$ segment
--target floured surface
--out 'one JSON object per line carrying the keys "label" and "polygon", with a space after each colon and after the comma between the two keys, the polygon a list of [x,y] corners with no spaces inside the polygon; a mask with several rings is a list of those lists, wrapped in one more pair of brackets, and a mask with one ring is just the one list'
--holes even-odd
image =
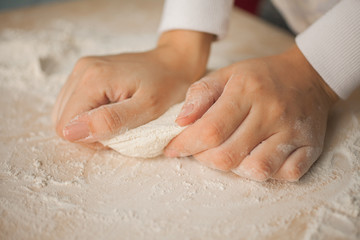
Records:
{"label": "floured surface", "polygon": [[[59,22],[50,29],[39,32],[3,31],[0,35],[0,100],[1,104],[0,121],[0,239],[225,239],[330,239],[335,236],[339,239],[359,239],[360,175],[360,92],[349,101],[340,104],[330,122],[324,154],[307,175],[298,183],[284,183],[272,181],[264,183],[252,182],[236,176],[208,169],[190,158],[180,159],[169,159],[162,157],[147,160],[124,157],[113,151],[94,151],[63,141],[56,136],[51,126],[50,113],[56,96],[77,58],[83,55],[112,53],[120,51],[140,50],[150,47],[155,41],[155,35],[116,35]],[[212,63],[227,62],[214,56]]]}
{"label": "floured surface", "polygon": [[133,129],[128,130],[108,140],[101,142],[102,144],[111,148],[123,155],[131,157],[152,158],[161,155],[164,149],[173,138],[181,132],[184,128],[177,125],[175,122],[177,115],[179,114],[184,103],[180,103],[173,106],[158,118],[148,123]]}

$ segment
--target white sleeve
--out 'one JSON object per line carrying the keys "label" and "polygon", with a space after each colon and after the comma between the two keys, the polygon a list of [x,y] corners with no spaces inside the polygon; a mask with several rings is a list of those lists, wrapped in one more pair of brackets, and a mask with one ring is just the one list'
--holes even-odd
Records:
{"label": "white sleeve", "polygon": [[302,33],[296,37],[296,42],[299,48],[309,62],[331,88],[342,98],[347,98],[355,88],[360,87],[360,0],[343,0]]}
{"label": "white sleeve", "polygon": [[233,0],[166,0],[164,7],[161,23],[160,22],[159,32],[163,32],[171,30],[180,29],[192,30],[209,33],[216,35],[219,40],[226,35],[228,27],[229,17],[233,3]]}

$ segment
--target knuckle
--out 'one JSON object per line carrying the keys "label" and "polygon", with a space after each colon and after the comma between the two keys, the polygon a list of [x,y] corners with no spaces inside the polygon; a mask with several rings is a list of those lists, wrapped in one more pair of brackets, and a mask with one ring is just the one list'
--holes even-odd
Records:
{"label": "knuckle", "polygon": [[123,119],[121,118],[119,114],[114,111],[110,110],[107,106],[102,106],[97,112],[98,117],[94,119],[99,120],[99,123],[94,123],[93,121],[93,125],[101,124],[101,129],[99,129],[100,127],[99,125],[97,130],[94,131],[99,131],[113,132],[117,131],[122,124],[123,123]]}
{"label": "knuckle", "polygon": [[273,113],[276,117],[280,117],[284,116],[287,112],[287,104],[281,101],[278,100],[273,104],[271,109]]}
{"label": "knuckle", "polygon": [[212,147],[217,146],[222,143],[224,139],[223,136],[222,132],[217,124],[213,122],[209,122],[205,124],[204,125],[203,132],[200,136],[201,143],[202,142],[204,142],[208,147]]}
{"label": "knuckle", "polygon": [[83,81],[87,81],[92,79],[96,79],[100,76],[103,76],[100,78],[105,79],[107,79],[103,77],[106,72],[108,72],[108,68],[107,65],[101,62],[98,62],[94,61],[90,63],[89,62],[88,66],[85,71],[82,79]]}
{"label": "knuckle", "polygon": [[87,66],[93,62],[94,60],[94,58],[89,56],[85,56],[87,57],[83,57],[78,60],[75,66],[78,67],[83,67]]}
{"label": "knuckle", "polygon": [[56,132],[58,136],[63,137],[63,125],[58,123],[57,123],[55,127]]}
{"label": "knuckle", "polygon": [[222,106],[223,108],[223,112],[224,116],[229,116],[234,115],[234,113],[241,111],[243,111],[244,107],[243,107],[241,102],[239,101],[228,101]]}
{"label": "knuckle", "polygon": [[297,165],[295,165],[293,166],[287,170],[285,177],[285,180],[290,181],[297,181],[302,177],[303,173],[303,171],[301,167]]}
{"label": "knuckle", "polygon": [[213,161],[215,168],[224,171],[229,171],[235,167],[237,162],[237,160],[235,156],[234,156],[232,152],[226,149],[219,149],[214,155],[215,159]]}
{"label": "knuckle", "polygon": [[272,120],[276,119],[282,123],[286,120],[288,113],[288,105],[282,101],[278,99],[274,99],[267,104],[266,105],[266,112],[269,112],[270,114],[270,119]]}
{"label": "knuckle", "polygon": [[252,75],[248,77],[251,79],[247,79],[245,82],[244,80],[242,81],[244,88],[245,89],[247,93],[252,94],[256,94],[256,95],[262,92],[265,88],[265,87],[261,78],[255,75]]}
{"label": "knuckle", "polygon": [[164,107],[162,103],[160,101],[159,97],[155,95],[149,95],[143,103],[146,110],[147,108],[147,113],[151,115],[152,116],[157,116],[161,111]]}
{"label": "knuckle", "polygon": [[284,130],[284,140],[285,138],[288,142],[289,143],[293,143],[295,145],[300,145],[298,144],[299,140],[299,136],[298,136],[299,134],[292,128],[287,128],[285,132]]}
{"label": "knuckle", "polygon": [[199,80],[201,81],[198,81],[192,84],[189,89],[190,92],[197,92],[210,91],[212,89],[210,85],[207,81],[203,80]]}
{"label": "knuckle", "polygon": [[199,81],[192,84],[189,89],[187,93],[187,99],[191,98],[194,99],[198,98],[201,96],[209,97],[210,99],[215,97],[215,96],[219,95],[219,91],[218,88],[212,85],[207,81],[204,78],[203,80],[199,80]]}
{"label": "knuckle", "polygon": [[254,180],[261,181],[266,181],[269,177],[272,171],[272,166],[270,162],[271,161],[263,160],[261,161],[259,161],[251,170],[251,176]]}
{"label": "knuckle", "polygon": [[146,102],[147,106],[148,107],[152,108],[156,108],[159,104],[159,98],[157,96],[153,95],[152,95],[148,97]]}

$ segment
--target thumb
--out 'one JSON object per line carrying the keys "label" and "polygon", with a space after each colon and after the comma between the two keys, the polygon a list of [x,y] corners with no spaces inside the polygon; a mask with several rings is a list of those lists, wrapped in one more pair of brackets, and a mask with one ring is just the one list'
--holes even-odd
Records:
{"label": "thumb", "polygon": [[190,87],[187,92],[185,102],[176,120],[176,123],[181,126],[185,126],[194,122],[203,116],[203,115],[216,101],[222,93],[226,82],[221,80],[223,79],[221,75],[215,73],[205,77],[194,83]]}
{"label": "thumb", "polygon": [[109,138],[125,130],[136,127],[152,120],[154,111],[150,110],[151,106],[143,101],[135,97],[133,97],[120,102],[105,105],[79,115],[74,118],[63,128],[63,134],[64,138],[70,141],[75,142],[92,143],[101,140]]}

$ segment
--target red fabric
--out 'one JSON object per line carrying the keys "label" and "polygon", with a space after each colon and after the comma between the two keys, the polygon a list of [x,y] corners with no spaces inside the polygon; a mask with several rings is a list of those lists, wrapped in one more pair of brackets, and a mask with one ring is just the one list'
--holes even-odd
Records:
{"label": "red fabric", "polygon": [[260,0],[235,0],[235,6],[239,7],[253,14],[257,14],[257,10],[260,2]]}

